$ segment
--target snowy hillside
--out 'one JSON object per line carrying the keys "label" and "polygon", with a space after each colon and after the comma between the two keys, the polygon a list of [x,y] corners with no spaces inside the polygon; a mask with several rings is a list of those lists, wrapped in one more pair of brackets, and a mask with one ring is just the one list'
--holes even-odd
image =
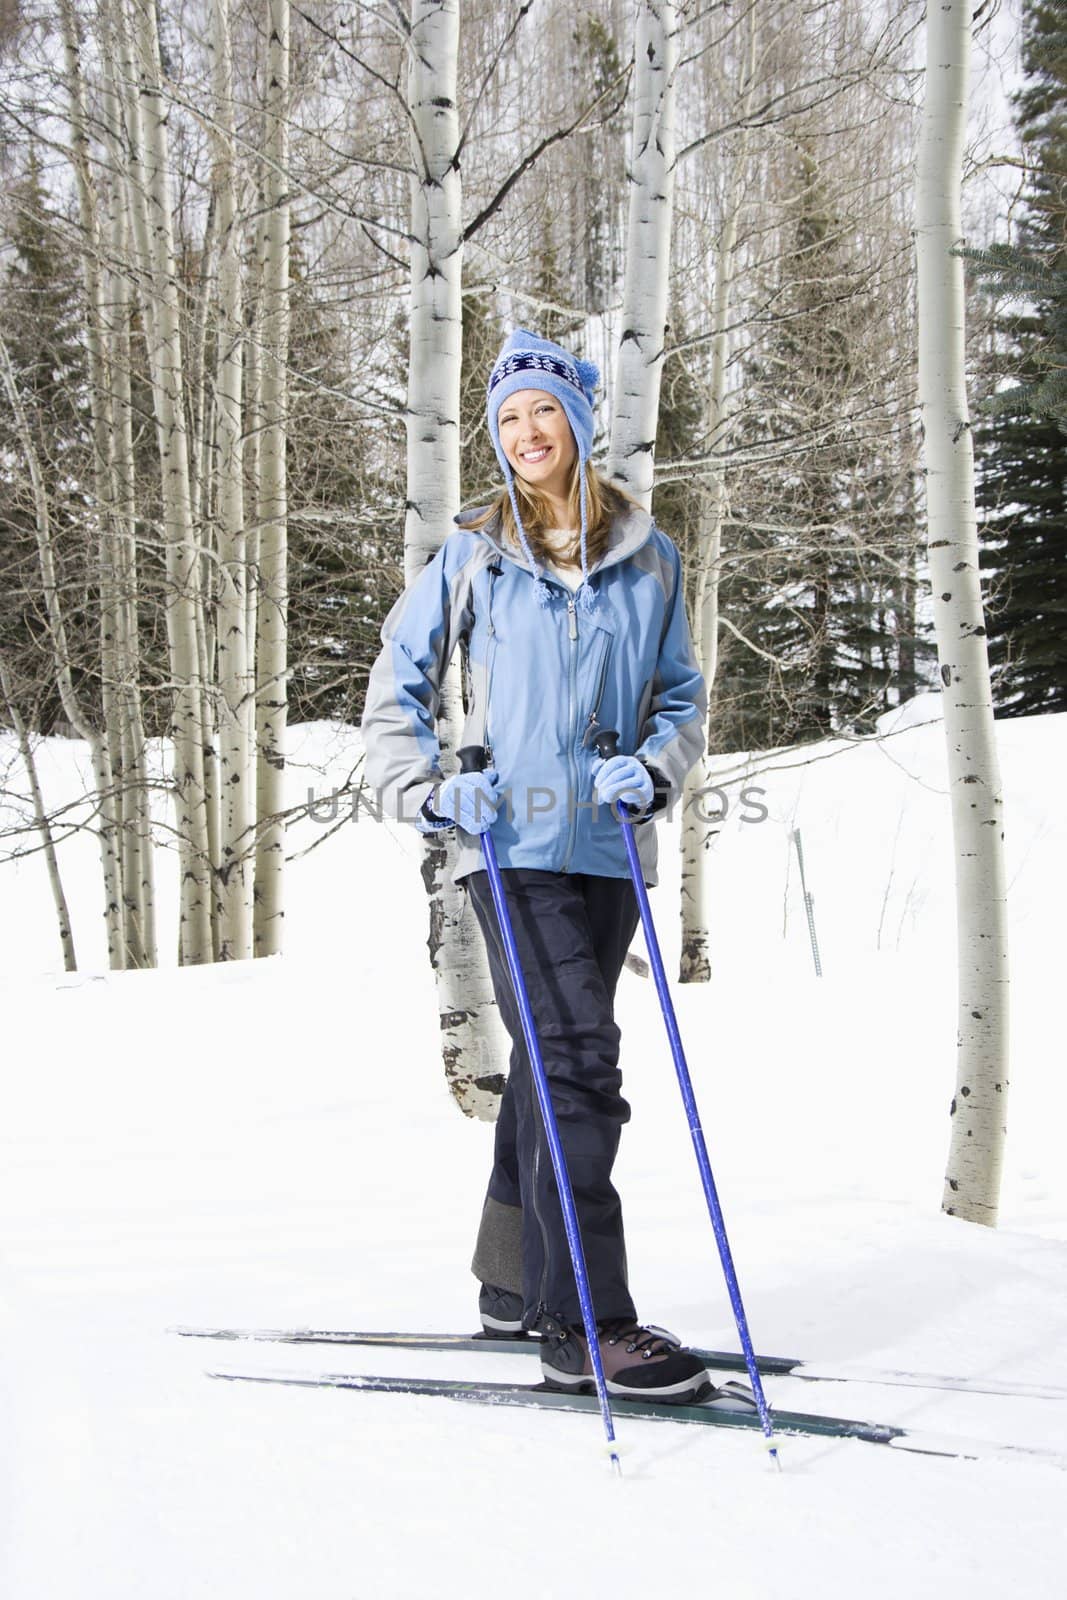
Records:
{"label": "snowy hillside", "polygon": [[[104,970],[95,844],[81,834],[59,850],[82,970],[64,975],[40,856],[0,867],[0,991],[5,1029],[0,1099],[0,1460],[0,1591],[7,1600],[452,1600],[513,1592],[546,1600],[715,1594],[725,1600],[1018,1596],[1047,1600],[1064,1592],[1067,1401],[783,1378],[768,1381],[771,1402],[1042,1450],[1046,1456],[955,1461],[906,1455],[863,1443],[787,1439],[776,1476],[755,1436],[623,1420],[624,1480],[609,1475],[597,1419],[449,1406],[440,1400],[211,1383],[201,1374],[219,1365],[512,1378],[517,1358],[201,1344],[166,1333],[176,1323],[473,1329],[476,1287],[467,1266],[488,1165],[491,1128],[461,1118],[442,1085],[415,838],[364,817],[334,830],[310,820],[292,828],[286,957],[261,963],[113,975]],[[1067,1388],[1067,1181],[1060,1134],[1067,1106],[1059,1012],[1067,717],[1000,723],[1011,894],[1014,1060],[1002,1226],[989,1233],[938,1212],[954,1066],[954,934],[942,733],[931,698],[877,740],[721,768],[730,808],[714,850],[714,982],[675,995],[756,1345],[778,1355]],[[641,1314],[703,1345],[737,1347],[652,985],[626,972],[618,993],[626,1089],[634,1109],[617,1171],[626,1209],[631,1277]],[[345,780],[359,754],[352,730],[319,725],[293,730],[292,802]],[[83,747],[47,740],[38,753],[48,798],[76,800],[87,782]],[[652,895],[670,971],[677,950],[676,834],[664,827],[662,886]],[[799,828],[825,975],[815,977],[792,840]],[[160,930],[175,927],[173,868],[160,874]],[[3,738],[7,816],[22,786],[10,740]],[[758,786],[763,821],[738,796]]]}

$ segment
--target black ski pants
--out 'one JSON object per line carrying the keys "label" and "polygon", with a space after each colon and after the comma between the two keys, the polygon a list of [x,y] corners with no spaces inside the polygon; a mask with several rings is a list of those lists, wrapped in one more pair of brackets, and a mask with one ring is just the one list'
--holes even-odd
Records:
{"label": "black ski pants", "polygon": [[[575,1200],[597,1320],[636,1315],[628,1287],[621,1203],[610,1179],[623,1123],[630,1119],[618,1064],[620,1035],[612,1014],[616,984],[640,915],[630,880],[514,867],[501,871],[510,915]],[[479,870],[464,879],[485,939],[495,995],[512,1043],[510,1070],[496,1127],[494,1161],[473,1268],[480,1279],[522,1293],[527,1327],[546,1310],[568,1324],[581,1325],[581,1314],[555,1179],[487,873]]]}

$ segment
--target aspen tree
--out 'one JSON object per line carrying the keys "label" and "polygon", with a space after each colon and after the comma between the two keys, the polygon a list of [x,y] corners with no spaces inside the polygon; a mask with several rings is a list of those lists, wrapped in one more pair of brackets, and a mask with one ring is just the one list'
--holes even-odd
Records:
{"label": "aspen tree", "polygon": [[5,710],[15,734],[29,785],[34,816],[41,838],[51,894],[56,912],[65,971],[77,971],[77,963],[70,916],[56,854],[51,822],[43,799],[31,740],[18,708],[10,673],[2,653],[0,651],[0,693]]}
{"label": "aspen tree", "polygon": [[653,458],[666,334],[675,157],[674,121],[677,15],[673,0],[642,0],[638,7],[634,46],[634,110],[628,175],[630,190],[621,333],[618,348],[608,470],[647,510],[652,504]]}
{"label": "aspen tree", "polygon": [[[748,178],[749,120],[754,104],[759,33],[756,7],[751,8],[746,19],[747,39],[737,117],[742,128],[725,160],[729,163],[722,218],[713,258],[713,285],[710,326],[710,367],[706,406],[709,449],[723,451],[727,429],[726,386],[731,300],[735,291],[736,259],[739,224]],[[703,757],[691,770],[683,790],[681,834],[681,942],[679,976],[681,982],[705,982],[711,977],[709,947],[708,874],[711,832],[700,802],[700,791],[707,783],[707,764]],[[710,694],[717,673],[719,639],[719,582],[726,497],[725,465],[720,459],[703,488],[704,517],[697,549],[692,624],[694,650]]]}
{"label": "aspen tree", "polygon": [[216,507],[219,596],[217,638],[220,834],[218,952],[223,959],[246,959],[252,952],[252,885],[254,857],[250,849],[255,798],[254,746],[256,701],[247,622],[242,400],[244,336],[241,289],[241,252],[234,136],[233,65],[229,0],[213,0],[211,18],[215,115],[215,212],[218,240],[217,350],[214,383],[214,469],[217,482]]}
{"label": "aspen tree", "polygon": [[926,89],[918,154],[916,206],[919,345],[919,394],[924,436],[929,558],[946,736],[955,863],[957,935],[957,1071],[943,1209],[966,1220],[993,1226],[997,1219],[1008,1084],[1008,951],[1003,833],[1003,793],[997,755],[977,545],[973,444],[965,381],[965,313],[963,261],[954,253],[962,243],[961,190],[971,36],[970,6],[963,0],[942,0],[927,11]]}
{"label": "aspen tree", "polygon": [[[459,0],[412,0],[407,84],[411,129],[410,357],[407,396],[407,513],[405,527],[405,577],[410,582],[439,548],[460,502],[460,415],[462,223],[458,150],[457,75],[460,17]],[[443,1060],[450,1089],[464,1113],[488,1120],[495,1116],[502,1087],[503,1031],[494,1002],[483,942],[462,892],[451,880],[451,844],[431,835],[424,844],[423,876],[430,905],[429,953],[436,977]],[[454,754],[462,718],[458,668],[454,663],[443,684],[437,716],[443,754]]]}
{"label": "aspen tree", "polygon": [[286,455],[289,253],[290,248],[289,129],[290,14],[288,0],[268,0],[268,47],[264,150],[264,218],[260,256],[262,349],[258,399],[262,424],[259,460],[257,635],[256,639],[257,843],[255,863],[254,948],[256,956],[273,955],[281,950],[284,909],[284,783],[287,712],[287,494]]}
{"label": "aspen tree", "polygon": [[155,10],[150,0],[122,0],[116,11],[124,58],[125,106],[129,147],[128,186],[151,376],[161,474],[168,588],[166,618],[173,691],[172,729],[181,873],[180,958],[185,965],[206,962],[214,957],[210,847],[204,767],[205,717],[199,635],[202,631],[199,553],[192,512],[185,376],[174,246],[174,222],[168,163],[167,110],[163,95]]}

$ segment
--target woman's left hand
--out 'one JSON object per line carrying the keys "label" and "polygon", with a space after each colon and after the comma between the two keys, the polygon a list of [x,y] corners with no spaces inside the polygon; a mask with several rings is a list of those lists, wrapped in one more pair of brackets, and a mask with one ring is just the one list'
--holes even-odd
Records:
{"label": "woman's left hand", "polygon": [[650,804],[654,797],[654,782],[648,770],[634,755],[620,755],[596,762],[593,768],[595,795],[600,803],[612,805],[620,799],[633,809],[642,810]]}

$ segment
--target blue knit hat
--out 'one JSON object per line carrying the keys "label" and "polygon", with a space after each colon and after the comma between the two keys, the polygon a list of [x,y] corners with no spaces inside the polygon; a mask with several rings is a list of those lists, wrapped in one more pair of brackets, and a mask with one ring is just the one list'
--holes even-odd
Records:
{"label": "blue knit hat", "polygon": [[586,465],[591,455],[595,426],[592,401],[601,374],[594,363],[578,360],[560,346],[519,327],[506,340],[491,371],[487,394],[487,421],[494,448],[505,479],[523,552],[536,582],[537,599],[541,605],[547,605],[551,596],[527,539],[515,493],[513,471],[500,442],[498,415],[502,403],[519,390],[534,389],[548,392],[562,404],[576,442],[580,468],[580,551],[582,580],[577,599],[585,611],[593,609],[593,591],[588,581]]}

